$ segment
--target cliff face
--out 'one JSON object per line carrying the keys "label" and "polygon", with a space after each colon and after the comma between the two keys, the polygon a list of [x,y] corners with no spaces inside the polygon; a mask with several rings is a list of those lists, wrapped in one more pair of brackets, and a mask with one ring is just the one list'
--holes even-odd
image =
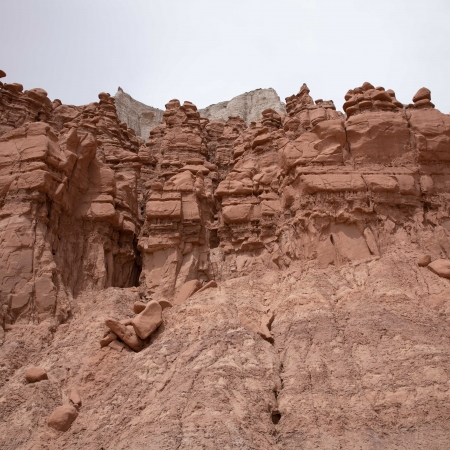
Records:
{"label": "cliff face", "polygon": [[135,100],[128,94],[125,93],[119,86],[117,93],[115,95],[115,105],[118,117],[121,121],[127,124],[127,126],[134,130],[138,136],[145,140],[147,140],[151,130],[162,122],[163,111],[157,108],[153,108]]}
{"label": "cliff face", "polygon": [[[201,117],[216,121],[226,121],[229,117],[238,116],[244,119],[247,124],[261,119],[263,110],[271,108],[280,113],[285,113],[285,105],[281,102],[279,97],[274,89],[271,88],[267,89],[259,89],[245,93],[233,98],[232,100],[211,105],[203,109],[198,110]],[[162,122],[163,111],[146,105],[133,99],[130,95],[125,93],[120,87],[115,96],[117,113],[120,120],[124,122],[131,128],[135,130],[137,135],[147,141],[150,131]]]}
{"label": "cliff face", "polygon": [[281,102],[279,96],[273,88],[266,89],[257,89],[240,95],[228,101],[214,104],[199,110],[200,116],[213,120],[221,120],[226,121],[229,117],[236,116],[243,118],[247,125],[262,119],[262,112],[267,109],[272,109],[279,113],[285,113],[285,104]]}
{"label": "cliff face", "polygon": [[[242,117],[233,116],[224,121],[206,119],[191,102],[171,101],[145,144],[117,115],[113,98],[103,92],[96,103],[77,107],[50,101],[42,88],[23,92],[19,84],[0,84],[0,361],[0,442],[3,449],[120,448],[188,449],[197,448],[293,449],[378,448],[447,448],[449,435],[450,241],[449,237],[450,117],[433,108],[430,91],[422,87],[406,108],[395,99],[395,92],[366,83],[346,93],[343,116],[331,101],[313,100],[306,85],[286,100],[286,113],[267,107],[249,126]],[[40,366],[49,376],[38,383],[26,383],[24,373],[31,366]],[[56,407],[66,404],[73,414],[65,415]]]}

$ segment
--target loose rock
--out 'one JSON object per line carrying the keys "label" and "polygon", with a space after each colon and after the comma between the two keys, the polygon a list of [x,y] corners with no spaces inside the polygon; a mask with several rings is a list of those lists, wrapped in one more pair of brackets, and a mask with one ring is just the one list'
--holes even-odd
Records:
{"label": "loose rock", "polygon": [[117,335],[114,333],[110,331],[108,331],[106,335],[100,342],[100,344],[102,348],[109,345],[111,342],[117,339]]}
{"label": "loose rock", "polygon": [[178,292],[175,297],[173,303],[174,305],[178,305],[183,303],[201,287],[201,282],[198,280],[192,280],[185,283],[184,284]]}
{"label": "loose rock", "polygon": [[167,300],[163,299],[164,300],[159,300],[158,302],[163,310],[167,308],[169,308],[173,307],[173,304]]}
{"label": "loose rock", "polygon": [[238,313],[238,317],[241,323],[245,328],[258,334],[264,339],[272,343],[273,343],[273,337],[267,326],[263,325],[259,325],[242,313]]}
{"label": "loose rock", "polygon": [[70,405],[65,405],[56,408],[49,417],[47,421],[48,426],[58,431],[67,431],[78,416],[78,411],[74,406]]}
{"label": "loose rock", "polygon": [[440,276],[440,277],[449,278],[450,280],[450,260],[442,259],[437,259],[428,265],[428,268],[434,273]]}
{"label": "loose rock", "polygon": [[197,292],[201,292],[209,288],[214,288],[218,286],[216,281],[212,280],[208,282],[204,285],[204,286],[200,288]]}
{"label": "loose rock", "polygon": [[105,324],[124,342],[132,349],[137,352],[141,351],[143,347],[143,342],[135,332],[133,326],[126,326],[122,324],[116,319],[109,318],[105,320]]}
{"label": "loose rock", "polygon": [[137,314],[141,313],[145,308],[146,306],[146,304],[142,302],[138,301],[136,301],[133,306],[133,311]]}
{"label": "loose rock", "polygon": [[145,309],[138,315],[132,319],[132,324],[136,333],[141,339],[145,339],[162,324],[162,308],[159,303],[155,301],[152,301],[147,304]]}
{"label": "loose rock", "polygon": [[25,376],[26,380],[30,383],[33,383],[48,379],[48,376],[45,370],[39,367],[30,367],[26,372]]}
{"label": "loose rock", "polygon": [[418,258],[417,263],[419,267],[424,267],[428,266],[431,262],[431,256],[427,254],[424,254]]}
{"label": "loose rock", "polygon": [[81,407],[82,403],[81,397],[77,388],[73,387],[70,392],[69,399],[74,405],[76,407]]}

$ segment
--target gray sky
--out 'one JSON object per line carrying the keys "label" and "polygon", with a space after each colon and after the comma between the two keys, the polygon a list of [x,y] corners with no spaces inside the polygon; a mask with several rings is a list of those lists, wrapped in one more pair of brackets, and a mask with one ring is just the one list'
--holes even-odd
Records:
{"label": "gray sky", "polygon": [[68,104],[85,104],[97,100],[98,92],[105,91],[114,94],[119,85],[137,100],[162,109],[170,99],[189,100],[201,108],[257,88],[274,87],[282,99],[298,92],[302,83],[307,82],[313,98],[332,99],[340,110],[346,91],[368,81],[395,90],[400,101],[408,104],[417,90],[424,85],[432,90],[432,100],[440,110],[446,113],[450,112],[450,0],[442,0],[214,0],[2,0],[0,11],[0,68],[8,74],[3,82],[21,82],[26,89],[41,87],[47,90],[51,99],[58,98]]}

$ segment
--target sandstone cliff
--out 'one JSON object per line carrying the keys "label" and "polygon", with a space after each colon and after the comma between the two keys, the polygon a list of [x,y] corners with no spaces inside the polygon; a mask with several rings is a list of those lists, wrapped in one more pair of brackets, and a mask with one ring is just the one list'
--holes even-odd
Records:
{"label": "sandstone cliff", "polygon": [[[244,119],[247,124],[261,119],[263,110],[271,108],[280,113],[285,113],[285,105],[281,102],[279,97],[274,89],[270,88],[268,89],[258,89],[239,95],[231,100],[211,105],[203,109],[198,110],[200,116],[212,120],[226,121],[229,117],[238,116]],[[133,99],[130,95],[126,93],[119,87],[118,91],[115,96],[117,113],[120,120],[124,122],[131,128],[135,130],[137,135],[147,141],[150,131],[162,122],[163,111],[146,105]]]}
{"label": "sandstone cliff", "polygon": [[43,89],[24,90],[19,83],[0,84],[0,446],[6,449],[175,449],[212,448],[267,449],[430,449],[447,449],[450,432],[449,348],[450,328],[450,117],[434,109],[429,89],[421,88],[407,107],[398,102],[393,91],[365,83],[345,94],[344,114],[336,111],[333,101],[313,100],[306,85],[286,100],[286,113],[267,107],[259,120],[247,124],[243,117],[231,116],[226,121],[206,119],[191,102],[168,101],[160,124],[153,128],[145,144],[117,115],[114,97],[101,92],[98,102],[77,107],[50,100]]}

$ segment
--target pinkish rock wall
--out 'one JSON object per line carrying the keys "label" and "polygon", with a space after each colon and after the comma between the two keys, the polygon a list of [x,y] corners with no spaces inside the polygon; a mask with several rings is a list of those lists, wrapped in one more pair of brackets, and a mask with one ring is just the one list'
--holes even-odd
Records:
{"label": "pinkish rock wall", "polygon": [[[43,89],[24,90],[19,84],[0,84],[0,400],[0,446],[5,449],[66,448],[243,448],[247,449],[448,448],[449,424],[450,248],[450,117],[434,108],[429,90],[421,88],[406,108],[396,100],[394,92],[367,83],[346,93],[343,115],[331,101],[313,100],[306,85],[286,100],[286,112],[265,108],[261,119],[249,124],[235,115],[224,121],[207,120],[191,102],[168,101],[161,122],[144,142],[118,117],[112,96],[101,92],[98,102],[77,107],[50,100]],[[48,376],[29,384],[25,377],[30,366]]]}
{"label": "pinkish rock wall", "polygon": [[138,215],[137,187],[141,164],[137,155],[139,144],[134,132],[118,121],[114,105],[114,99],[107,94],[99,94],[100,101],[81,107],[64,105],[58,100],[51,102],[43,89],[36,89],[23,92],[22,86],[15,84],[2,84],[0,91],[0,187],[1,222],[0,227],[0,298],[4,323],[12,323],[24,315],[38,321],[49,315],[57,315],[63,322],[70,314],[71,297],[86,289],[103,289],[109,286],[131,286],[137,283],[139,275],[136,235],[140,227]]}

